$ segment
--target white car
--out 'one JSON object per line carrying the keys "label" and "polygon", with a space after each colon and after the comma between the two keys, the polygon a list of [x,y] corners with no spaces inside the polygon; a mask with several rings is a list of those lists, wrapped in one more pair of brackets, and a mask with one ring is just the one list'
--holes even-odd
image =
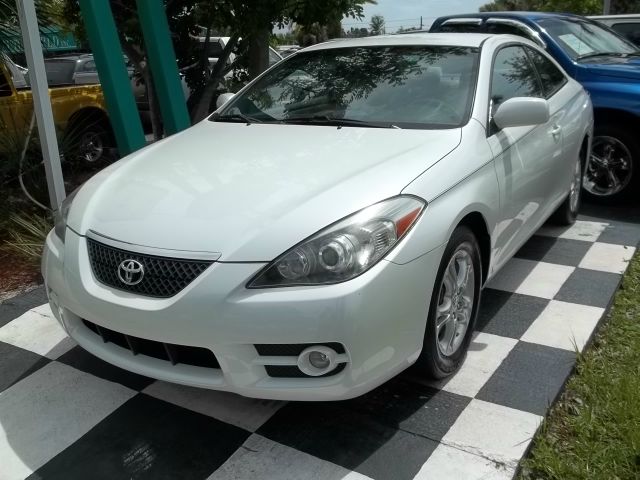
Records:
{"label": "white car", "polygon": [[301,400],[337,400],[362,395],[417,362],[423,374],[440,378],[454,373],[466,357],[483,286],[551,215],[566,225],[575,220],[580,201],[581,171],[591,146],[593,115],[588,94],[532,42],[516,36],[467,34],[416,34],[353,39],[313,46],[282,61],[255,80],[203,122],[129,156],[98,173],[65,201],[46,243],[43,270],[52,310],[70,336],[91,353],[125,369],[162,380],[263,398]]}

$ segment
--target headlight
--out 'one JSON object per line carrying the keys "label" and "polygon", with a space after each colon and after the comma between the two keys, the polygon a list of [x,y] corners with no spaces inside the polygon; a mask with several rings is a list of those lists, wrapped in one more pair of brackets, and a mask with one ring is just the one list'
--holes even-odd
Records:
{"label": "headlight", "polygon": [[74,198],[80,188],[78,188],[66,197],[62,203],[60,208],[54,213],[54,233],[64,242],[69,211]]}
{"label": "headlight", "polygon": [[388,253],[408,231],[418,218],[425,207],[425,202],[413,196],[398,196],[370,206],[322,230],[286,252],[271,263],[247,284],[247,288],[257,288],[300,285],[318,285],[339,283],[354,278],[369,269]]}

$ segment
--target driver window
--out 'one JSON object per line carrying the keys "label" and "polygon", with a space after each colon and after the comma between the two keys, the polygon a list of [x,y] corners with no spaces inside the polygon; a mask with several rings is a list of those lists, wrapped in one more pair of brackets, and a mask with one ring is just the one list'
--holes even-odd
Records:
{"label": "driver window", "polygon": [[514,45],[502,48],[496,55],[492,71],[491,90],[490,94],[491,104],[491,116],[499,104],[511,98],[518,97],[543,97],[542,90],[534,67],[522,47]]}
{"label": "driver window", "polygon": [[5,72],[4,73],[1,69],[0,72],[0,97],[4,97],[11,96],[13,92],[12,93],[11,87],[8,80],[7,80]]}

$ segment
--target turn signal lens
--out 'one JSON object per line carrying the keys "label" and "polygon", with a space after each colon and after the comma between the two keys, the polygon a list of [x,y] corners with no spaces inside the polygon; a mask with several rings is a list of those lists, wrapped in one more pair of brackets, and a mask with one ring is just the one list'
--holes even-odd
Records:
{"label": "turn signal lens", "polygon": [[416,222],[426,205],[424,201],[412,196],[398,196],[366,208],[319,232],[279,257],[256,276],[246,287],[253,288],[300,285],[316,285],[338,283],[354,278],[369,269],[388,253]]}

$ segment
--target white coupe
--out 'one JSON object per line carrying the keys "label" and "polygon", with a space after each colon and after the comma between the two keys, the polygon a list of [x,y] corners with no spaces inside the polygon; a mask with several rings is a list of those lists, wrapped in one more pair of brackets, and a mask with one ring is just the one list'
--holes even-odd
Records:
{"label": "white coupe", "polygon": [[201,123],[131,155],[103,170],[66,199],[44,249],[43,271],[52,310],[69,335],[91,353],[122,368],[162,380],[264,398],[302,400],[336,400],[362,395],[413,364],[427,376],[442,378],[455,372],[463,362],[473,332],[483,286],[549,217],[567,225],[574,221],[580,204],[581,173],[591,145],[593,117],[589,95],[540,48],[523,38],[505,35],[453,34],[416,34],[335,41],[304,49],[271,68]]}

